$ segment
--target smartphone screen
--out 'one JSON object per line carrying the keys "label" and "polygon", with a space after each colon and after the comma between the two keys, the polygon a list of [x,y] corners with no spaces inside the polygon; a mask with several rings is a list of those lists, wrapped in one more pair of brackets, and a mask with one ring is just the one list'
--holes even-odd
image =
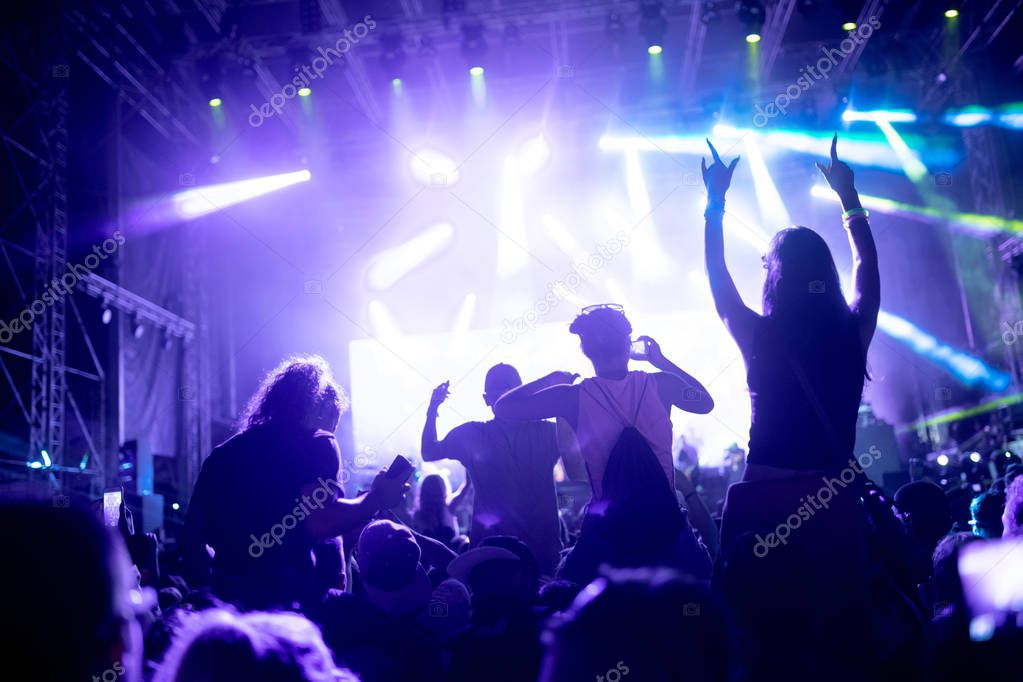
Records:
{"label": "smartphone screen", "polygon": [[641,340],[633,341],[630,348],[630,356],[632,359],[641,360],[647,358],[647,345],[645,341]]}
{"label": "smartphone screen", "polygon": [[120,518],[120,510],[123,498],[122,490],[116,490],[103,492],[103,510],[104,524],[107,526],[117,528]]}
{"label": "smartphone screen", "polygon": [[1010,615],[1023,612],[1023,538],[1014,537],[970,543],[962,547],[959,559],[959,570],[964,594],[970,617],[970,637],[976,641],[983,641],[991,638],[996,630],[1004,624]]}

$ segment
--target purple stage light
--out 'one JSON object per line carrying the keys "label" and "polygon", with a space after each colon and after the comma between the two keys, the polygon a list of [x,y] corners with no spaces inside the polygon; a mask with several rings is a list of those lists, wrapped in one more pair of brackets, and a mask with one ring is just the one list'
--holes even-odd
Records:
{"label": "purple stage light", "polygon": [[176,216],[183,219],[193,219],[268,193],[299,183],[308,181],[312,178],[309,170],[304,169],[299,171],[195,188],[175,194],[172,200]]}

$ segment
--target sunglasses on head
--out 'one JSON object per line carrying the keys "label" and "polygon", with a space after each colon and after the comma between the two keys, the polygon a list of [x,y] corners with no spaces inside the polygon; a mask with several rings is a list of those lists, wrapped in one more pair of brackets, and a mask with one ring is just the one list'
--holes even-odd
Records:
{"label": "sunglasses on head", "polygon": [[604,309],[613,310],[617,312],[624,313],[624,308],[622,305],[614,303],[606,303],[604,304],[599,304],[587,306],[581,309],[581,313],[583,315],[591,313],[595,311]]}

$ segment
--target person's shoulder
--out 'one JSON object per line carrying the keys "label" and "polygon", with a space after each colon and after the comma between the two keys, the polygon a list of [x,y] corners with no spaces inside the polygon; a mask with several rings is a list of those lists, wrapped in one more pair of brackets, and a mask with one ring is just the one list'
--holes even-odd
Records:
{"label": "person's shoulder", "polygon": [[478,434],[490,427],[494,420],[485,422],[481,421],[471,421],[463,423],[455,427],[449,432],[449,436],[463,437]]}

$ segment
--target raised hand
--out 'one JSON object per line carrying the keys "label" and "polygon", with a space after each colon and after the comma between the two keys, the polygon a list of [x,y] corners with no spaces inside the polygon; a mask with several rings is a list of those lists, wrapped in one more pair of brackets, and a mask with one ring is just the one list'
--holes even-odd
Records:
{"label": "raised hand", "polygon": [[727,167],[708,138],[707,142],[713,157],[713,164],[708,168],[704,158],[701,157],[701,168],[704,181],[710,200],[723,201],[730,184],[734,170],[740,158],[737,156]]}
{"label": "raised hand", "polygon": [[659,345],[652,337],[645,335],[637,337],[639,338],[637,339],[645,342],[647,351],[645,359],[652,364],[656,365],[665,358],[664,357]]}
{"label": "raised hand", "polygon": [[449,381],[445,381],[434,389],[432,393],[429,405],[429,409],[432,411],[436,411],[441,404],[446,400],[449,395]]}
{"label": "raised hand", "polygon": [[837,157],[837,144],[838,138],[836,133],[832,140],[829,165],[826,167],[818,161],[816,165],[831,187],[842,199],[855,195],[854,176],[852,169]]}

